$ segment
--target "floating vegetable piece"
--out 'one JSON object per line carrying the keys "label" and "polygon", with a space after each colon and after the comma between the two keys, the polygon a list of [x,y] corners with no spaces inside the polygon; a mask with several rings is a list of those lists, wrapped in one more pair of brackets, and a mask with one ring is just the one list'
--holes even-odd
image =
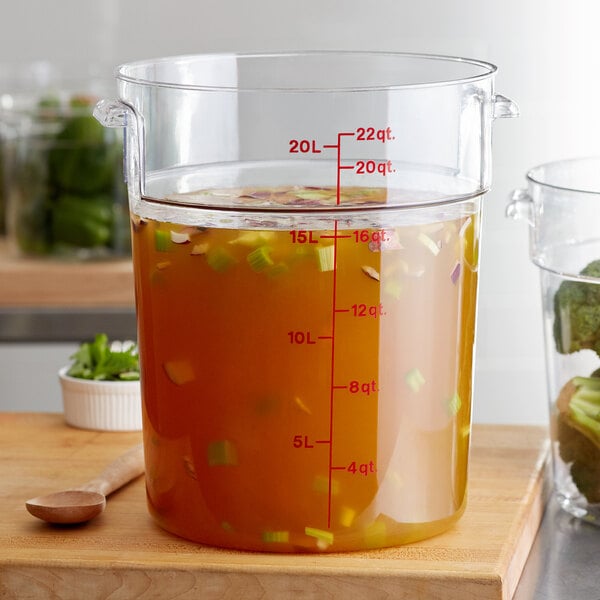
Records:
{"label": "floating vegetable piece", "polygon": [[166,252],[170,249],[171,238],[169,232],[164,230],[156,229],[154,233],[154,244],[156,251],[161,252]]}
{"label": "floating vegetable piece", "polygon": [[384,285],[384,289],[383,291],[387,294],[391,296],[395,299],[399,299],[402,295],[402,286],[400,282],[395,279],[387,281]]}
{"label": "floating vegetable piece", "polygon": [[195,244],[192,249],[190,253],[192,255],[202,255],[206,254],[209,248],[209,244],[206,242],[203,243]]}
{"label": "floating vegetable piece", "polygon": [[319,201],[333,198],[331,190],[325,189],[314,189],[316,190],[308,189],[304,189],[296,192],[295,193],[298,198],[306,200],[314,200]]}
{"label": "floating vegetable piece", "polygon": [[328,246],[318,246],[315,248],[319,269],[322,272],[326,272],[335,270],[335,247],[333,244]]}
{"label": "floating vegetable piece", "polygon": [[440,246],[433,239],[423,232],[419,232],[417,236],[417,240],[431,252],[435,256],[439,255],[440,250]]}
{"label": "floating vegetable piece", "polygon": [[236,259],[224,249],[220,247],[210,249],[206,254],[207,264],[214,270],[218,272],[224,272],[237,263]]}
{"label": "floating vegetable piece", "polygon": [[305,527],[305,534],[315,538],[319,541],[327,545],[333,544],[334,538],[333,532],[312,527]]}
{"label": "floating vegetable piece", "polygon": [[166,261],[161,261],[156,264],[156,266],[158,270],[162,270],[166,269],[172,265],[172,262],[168,260],[164,260]]}
{"label": "floating vegetable piece", "polygon": [[452,283],[456,285],[457,282],[460,276],[461,270],[461,265],[459,261],[457,261],[452,271],[450,276]]}
{"label": "floating vegetable piece", "polygon": [[260,272],[273,265],[274,263],[270,256],[271,248],[265,245],[263,245],[250,252],[247,256],[247,261],[254,272]]}
{"label": "floating vegetable piece", "polygon": [[409,388],[414,392],[419,392],[422,387],[426,381],[424,377],[418,368],[414,368],[406,373],[405,377],[405,381]]}
{"label": "floating vegetable piece", "polygon": [[179,360],[177,361],[170,361],[165,363],[163,367],[168,378],[175,384],[180,386],[195,380],[196,376],[192,365],[187,360]]}
{"label": "floating vegetable piece", "polygon": [[[322,475],[318,475],[314,477],[312,490],[318,493],[329,494],[329,477]],[[340,484],[339,480],[333,479],[331,481],[331,492],[332,496],[338,495],[340,490]]]}
{"label": "floating vegetable piece", "polygon": [[189,233],[185,232],[179,232],[171,230],[170,235],[171,241],[176,244],[182,244],[190,242],[190,237]]}
{"label": "floating vegetable piece", "polygon": [[311,411],[308,407],[298,396],[294,397],[294,402],[299,409],[305,413],[309,415],[313,415]]}
{"label": "floating vegetable piece", "polygon": [[226,521],[222,521],[221,524],[221,528],[226,531],[231,533],[235,531],[234,527],[228,522]]}
{"label": "floating vegetable piece", "polygon": [[237,451],[236,446],[230,440],[218,440],[208,444],[207,451],[207,457],[209,466],[237,466],[238,462]]}
{"label": "floating vegetable piece", "polygon": [[255,247],[261,245],[270,240],[275,236],[275,232],[261,230],[263,231],[247,231],[240,234],[234,239],[227,242],[232,245],[239,245],[251,247]]}
{"label": "floating vegetable piece", "polygon": [[454,393],[450,399],[447,404],[449,413],[454,416],[458,414],[462,405],[462,402],[458,393]]}
{"label": "floating vegetable piece", "polygon": [[351,527],[353,523],[356,516],[356,511],[353,509],[346,506],[343,506],[340,511],[340,515],[339,520],[340,524],[344,527]]}
{"label": "floating vegetable piece", "polygon": [[289,531],[263,531],[261,537],[263,542],[272,543],[289,543]]}
{"label": "floating vegetable piece", "polygon": [[378,271],[372,267],[371,267],[367,265],[361,267],[362,271],[369,277],[377,281],[380,281],[380,276]]}

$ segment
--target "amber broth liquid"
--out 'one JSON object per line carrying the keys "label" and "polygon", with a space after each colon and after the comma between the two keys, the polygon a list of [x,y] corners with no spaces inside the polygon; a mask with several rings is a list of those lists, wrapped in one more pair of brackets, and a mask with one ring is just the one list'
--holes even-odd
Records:
{"label": "amber broth liquid", "polygon": [[207,228],[134,218],[133,241],[142,378],[148,500],[151,512],[161,526],[182,537],[215,546],[279,552],[356,550],[402,544],[434,535],[448,529],[464,511],[470,426],[472,360],[477,279],[477,214],[442,222],[377,229],[288,230]]}

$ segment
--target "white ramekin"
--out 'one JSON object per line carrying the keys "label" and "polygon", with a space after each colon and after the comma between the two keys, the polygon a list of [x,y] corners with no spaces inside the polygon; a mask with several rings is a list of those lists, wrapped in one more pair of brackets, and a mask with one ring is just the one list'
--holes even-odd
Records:
{"label": "white ramekin", "polygon": [[64,413],[66,422],[72,426],[84,429],[111,431],[136,431],[142,429],[140,381],[102,381],[79,379],[66,375],[69,367],[63,367],[59,372],[59,378],[62,390]]}

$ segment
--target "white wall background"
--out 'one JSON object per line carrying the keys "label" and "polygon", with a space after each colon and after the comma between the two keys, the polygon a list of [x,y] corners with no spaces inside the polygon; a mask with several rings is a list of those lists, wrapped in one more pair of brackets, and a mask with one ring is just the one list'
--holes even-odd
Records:
{"label": "white wall background", "polygon": [[[0,64],[44,59],[79,65],[100,61],[108,71],[119,62],[180,53],[309,49],[360,49],[440,53],[483,59],[498,64],[497,91],[519,102],[521,119],[495,122],[493,188],[486,200],[483,237],[476,374],[475,420],[482,422],[547,423],[540,303],[537,274],[527,257],[527,226],[507,220],[503,215],[509,191],[524,184],[524,173],[532,166],[546,161],[600,153],[600,34],[600,4],[595,0],[508,0],[493,2],[486,0],[175,0],[21,0],[12,3],[4,0],[0,28]],[[73,345],[29,346],[0,344],[0,408],[60,410],[58,383],[54,379],[55,367],[67,360]]]}

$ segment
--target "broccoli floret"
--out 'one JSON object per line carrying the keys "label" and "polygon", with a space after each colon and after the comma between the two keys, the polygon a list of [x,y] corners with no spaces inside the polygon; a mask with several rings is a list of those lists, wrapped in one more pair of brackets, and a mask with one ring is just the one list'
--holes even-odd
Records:
{"label": "broccoli floret", "polygon": [[[554,327],[554,336],[557,350],[564,355],[586,349],[592,349],[600,356],[600,284],[577,281],[564,281],[560,286],[554,298],[554,310],[555,314]],[[581,275],[598,278],[600,281],[600,259],[590,263],[581,271]]]}

